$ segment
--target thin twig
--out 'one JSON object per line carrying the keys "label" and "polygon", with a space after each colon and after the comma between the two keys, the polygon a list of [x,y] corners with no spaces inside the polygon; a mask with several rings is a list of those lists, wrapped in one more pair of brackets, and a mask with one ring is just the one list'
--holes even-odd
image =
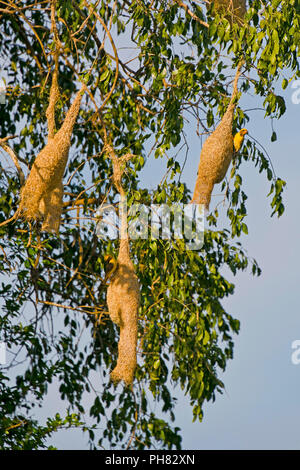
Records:
{"label": "thin twig", "polygon": [[179,6],[183,7],[188,15],[190,16],[196,21],[207,28],[209,28],[209,24],[205,22],[202,20],[197,16],[189,9],[187,5],[180,0],[175,0],[175,1]]}
{"label": "thin twig", "polygon": [[13,136],[9,136],[0,140],[0,146],[8,153],[17,169],[17,170],[19,174],[20,184],[23,185],[25,181],[25,177],[23,171],[21,167],[18,159],[16,155],[9,145],[5,143],[8,139],[13,138]]}
{"label": "thin twig", "polygon": [[[98,307],[94,306],[82,306],[82,308],[77,307],[73,307],[48,301],[38,300],[39,303],[41,303],[59,308],[68,309],[81,312],[81,313],[85,313],[91,315],[93,315],[98,314],[98,310],[100,313],[104,311]],[[94,312],[85,311],[84,308],[87,308],[94,309]]]}

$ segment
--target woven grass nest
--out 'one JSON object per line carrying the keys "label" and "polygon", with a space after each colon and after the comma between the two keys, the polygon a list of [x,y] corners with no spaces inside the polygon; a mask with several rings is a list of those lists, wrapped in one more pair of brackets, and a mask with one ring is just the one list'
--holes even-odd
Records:
{"label": "woven grass nest", "polygon": [[195,187],[193,197],[191,203],[204,204],[208,211],[214,185],[221,182],[225,176],[232,159],[234,152],[234,148],[232,130],[232,126],[238,91],[237,85],[241,67],[243,62],[242,60],[238,66],[234,80],[233,91],[228,107],[219,124],[214,131],[205,141],[202,148]]}
{"label": "woven grass nest", "polygon": [[48,122],[48,142],[37,156],[34,162],[28,177],[21,191],[19,210],[19,215],[30,221],[43,220],[42,230],[53,232],[58,232],[59,228],[62,209],[63,187],[62,181],[67,162],[72,132],[79,111],[81,100],[85,89],[84,85],[78,92],[66,115],[65,119],[60,129],[55,134],[55,123],[54,118],[55,106],[59,96],[57,77],[57,68],[53,74],[49,103],[46,114]]}
{"label": "woven grass nest", "polygon": [[[33,164],[29,174],[21,190],[19,207],[13,216],[9,219],[1,223],[0,226],[6,225],[19,217],[23,217],[29,222],[42,220],[42,230],[50,232],[54,232],[58,233],[60,223],[63,201],[63,185],[62,181],[67,162],[73,128],[77,118],[82,98],[86,88],[84,84],[78,92],[66,115],[63,123],[59,130],[55,133],[55,106],[59,98],[58,77],[58,55],[56,55],[55,64],[55,69],[53,73],[49,102],[46,113],[48,125],[48,142],[37,156]],[[1,146],[8,151],[9,151],[19,171],[21,184],[23,181],[23,175],[12,150],[0,142]]]}
{"label": "woven grass nest", "polygon": [[132,155],[128,155],[118,158],[115,154],[112,148],[107,146],[108,153],[113,162],[114,173],[113,174],[113,181],[115,186],[120,194],[121,209],[120,218],[121,231],[120,244],[117,262],[117,268],[112,277],[107,290],[107,302],[109,313],[111,320],[120,327],[120,336],[118,346],[118,358],[116,366],[110,374],[111,380],[116,383],[124,381],[127,386],[131,385],[133,381],[137,362],[136,357],[138,325],[138,311],[140,304],[140,289],[138,279],[135,273],[134,266],[130,257],[130,249],[128,236],[127,217],[127,212],[124,210],[126,202],[126,195],[121,184],[121,180],[124,169],[125,163]]}
{"label": "woven grass nest", "polygon": [[213,0],[208,3],[211,3],[213,7],[212,12],[216,11],[221,15],[225,17],[231,24],[235,23],[242,24],[244,19],[245,14],[247,10],[246,4],[246,0]]}
{"label": "woven grass nest", "polygon": [[[82,97],[86,89],[84,84],[78,92],[66,115],[63,123],[56,133],[55,118],[55,109],[59,96],[58,78],[59,58],[61,47],[55,20],[56,8],[56,4],[55,0],[51,0],[51,30],[53,34],[55,44],[54,59],[54,69],[52,75],[52,80],[49,101],[46,113],[48,128],[48,142],[37,156],[34,162],[26,181],[21,190],[19,206],[13,217],[1,223],[0,226],[5,225],[19,217],[23,217],[29,222],[43,220],[42,230],[58,233],[62,209],[63,189],[63,185],[62,181],[67,162],[73,128],[78,115]],[[21,184],[23,182],[22,173],[20,173],[20,169],[14,158],[14,154],[9,152],[16,165],[19,172]]]}

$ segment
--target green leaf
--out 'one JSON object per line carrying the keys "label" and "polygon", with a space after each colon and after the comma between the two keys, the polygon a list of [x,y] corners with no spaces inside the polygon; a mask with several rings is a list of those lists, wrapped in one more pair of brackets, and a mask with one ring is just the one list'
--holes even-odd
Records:
{"label": "green leaf", "polygon": [[271,138],[271,142],[275,142],[277,139],[277,135],[275,131],[273,131]]}

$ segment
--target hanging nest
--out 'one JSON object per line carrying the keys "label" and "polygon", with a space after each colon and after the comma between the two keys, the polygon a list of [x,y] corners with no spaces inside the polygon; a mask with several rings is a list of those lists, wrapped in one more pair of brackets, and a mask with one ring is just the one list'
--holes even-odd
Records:
{"label": "hanging nest", "polygon": [[48,141],[46,145],[37,156],[24,186],[21,191],[20,203],[18,213],[28,221],[43,220],[42,230],[53,232],[58,232],[59,228],[62,209],[63,188],[62,181],[67,162],[73,128],[78,114],[82,97],[85,90],[85,85],[78,92],[72,104],[67,113],[64,121],[59,131],[55,133],[55,124],[54,117],[55,105],[59,97],[57,78],[57,67],[54,72],[51,87],[49,104],[46,113],[48,121]]}
{"label": "hanging nest", "polygon": [[112,276],[107,291],[107,302],[109,313],[111,320],[120,327],[120,336],[118,346],[118,358],[116,366],[110,376],[112,381],[117,383],[123,380],[126,385],[132,385],[137,362],[136,358],[138,323],[138,311],[140,304],[140,289],[138,279],[135,273],[134,266],[130,257],[130,250],[128,236],[126,202],[126,195],[121,184],[122,175],[125,167],[125,162],[133,155],[128,155],[118,158],[111,147],[106,145],[107,151],[113,163],[113,182],[121,196],[120,205],[121,211],[120,215],[121,235],[119,252],[117,260],[117,267]]}
{"label": "hanging nest", "polygon": [[[46,145],[37,156],[26,181],[21,190],[19,206],[13,217],[1,223],[0,226],[5,225],[10,222],[21,216],[30,222],[39,220],[43,220],[42,230],[58,233],[62,209],[63,189],[62,181],[67,162],[73,128],[78,115],[82,97],[86,89],[84,84],[78,92],[66,115],[63,124],[56,133],[55,120],[55,107],[59,97],[58,77],[59,59],[59,52],[61,48],[61,44],[58,35],[55,19],[55,0],[51,0],[51,30],[53,34],[55,46],[54,59],[54,67],[50,92],[49,102],[46,113],[48,128],[48,140]],[[10,153],[12,158],[14,154]]]}
{"label": "hanging nest", "polygon": [[202,148],[195,187],[193,197],[191,203],[204,204],[208,211],[214,185],[221,182],[225,176],[232,159],[234,152],[234,145],[232,131],[233,118],[236,105],[236,101],[238,90],[237,86],[241,68],[243,61],[241,61],[238,66],[234,81],[233,92],[227,109],[221,121],[213,133],[205,141]]}
{"label": "hanging nest", "polygon": [[[46,113],[48,128],[48,140],[46,145],[37,156],[34,162],[26,181],[21,190],[19,207],[13,216],[9,219],[1,223],[0,226],[6,225],[19,217],[23,217],[29,222],[43,220],[42,230],[58,233],[60,223],[63,201],[63,184],[62,182],[67,162],[73,128],[79,112],[82,97],[86,89],[85,84],[78,92],[65,117],[63,124],[59,130],[55,133],[55,106],[59,98],[58,77],[58,53],[56,53],[55,62],[55,69],[53,73],[49,102]],[[3,143],[3,139],[1,139],[0,144],[11,156],[18,169],[21,183],[23,183],[24,177],[19,166],[17,158],[9,147]]]}
{"label": "hanging nest", "polygon": [[216,12],[225,17],[231,24],[236,23],[240,25],[244,23],[244,17],[247,10],[246,4],[246,0],[213,0],[208,3],[212,4],[212,13]]}

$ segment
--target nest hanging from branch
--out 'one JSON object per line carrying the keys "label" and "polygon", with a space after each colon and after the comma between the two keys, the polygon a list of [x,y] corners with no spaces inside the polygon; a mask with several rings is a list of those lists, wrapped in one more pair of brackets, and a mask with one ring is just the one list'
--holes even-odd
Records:
{"label": "nest hanging from branch", "polygon": [[232,126],[238,91],[238,80],[243,62],[242,60],[238,66],[234,80],[233,91],[228,107],[221,121],[215,130],[205,141],[202,148],[195,187],[193,197],[191,203],[204,204],[208,211],[214,185],[221,182],[225,176],[232,159],[234,152],[234,144],[232,132]]}
{"label": "nest hanging from branch", "polygon": [[55,46],[54,59],[55,64],[51,84],[49,102],[46,113],[48,128],[48,142],[37,156],[34,162],[26,181],[21,190],[19,206],[13,217],[1,223],[0,226],[5,225],[19,217],[23,217],[29,222],[43,220],[42,230],[58,233],[59,228],[63,202],[63,186],[62,181],[67,162],[73,128],[78,115],[82,97],[86,89],[84,83],[77,93],[73,102],[66,115],[63,123],[56,133],[55,118],[55,107],[59,97],[58,77],[59,53],[61,46],[59,39],[55,21],[55,0],[51,0],[51,16],[52,30],[54,37]]}
{"label": "nest hanging from branch", "polygon": [[246,0],[213,0],[209,2],[212,6],[212,12],[216,12],[225,17],[231,24],[236,23],[240,25],[244,23],[244,17],[247,10],[246,4]]}
{"label": "nest hanging from branch", "polygon": [[113,163],[113,182],[120,195],[120,244],[117,262],[117,267],[112,276],[107,291],[107,302],[109,313],[111,320],[120,327],[120,336],[118,346],[118,357],[116,366],[110,376],[112,381],[117,383],[123,380],[127,386],[132,384],[137,361],[136,356],[138,324],[138,311],[140,304],[140,289],[138,279],[135,273],[134,266],[130,257],[130,249],[128,235],[126,201],[126,195],[121,183],[122,176],[125,168],[126,163],[133,155],[128,153],[122,157],[118,158],[111,146],[106,144],[106,150]]}
{"label": "nest hanging from branch", "polygon": [[46,114],[48,123],[48,142],[37,156],[24,186],[21,191],[21,195],[19,209],[19,215],[24,217],[27,221],[39,220],[43,220],[42,230],[57,232],[59,228],[62,209],[63,186],[62,181],[67,162],[72,132],[79,110],[82,97],[85,90],[85,84],[78,92],[66,115],[65,119],[59,131],[55,133],[55,122],[54,117],[55,105],[59,97],[57,78],[57,65],[53,74],[49,103]]}

